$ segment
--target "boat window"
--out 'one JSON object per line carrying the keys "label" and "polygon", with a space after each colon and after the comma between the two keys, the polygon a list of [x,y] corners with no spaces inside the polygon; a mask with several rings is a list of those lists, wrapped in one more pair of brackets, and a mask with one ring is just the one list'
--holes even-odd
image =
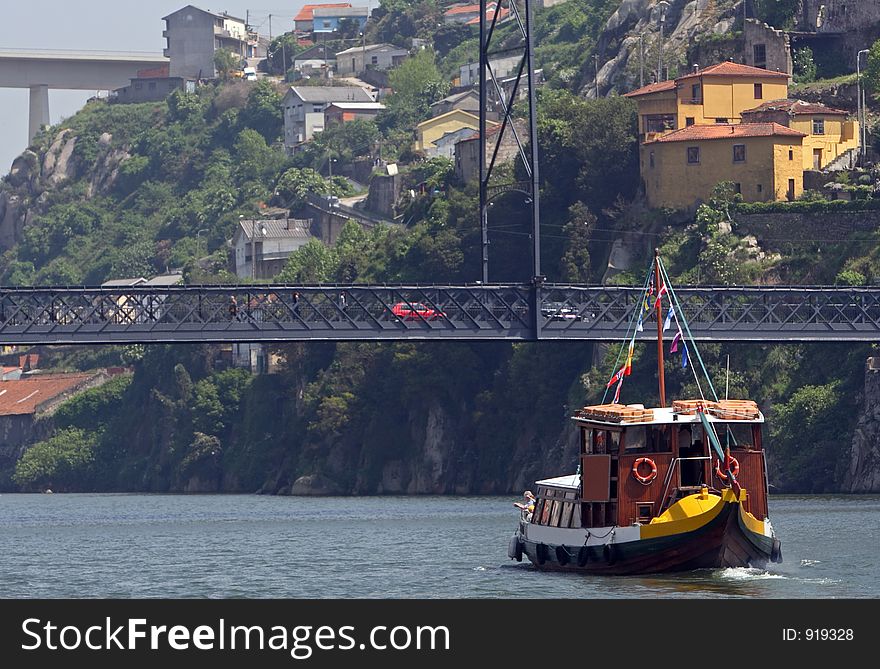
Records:
{"label": "boat window", "polygon": [[576,503],[573,505],[574,509],[571,520],[570,527],[575,528],[581,528],[581,503]]}
{"label": "boat window", "polygon": [[654,426],[646,430],[648,439],[647,448],[648,452],[669,452],[671,448],[669,436],[669,432],[666,426]]}
{"label": "boat window", "polygon": [[554,497],[555,493],[555,489],[548,488],[544,490],[544,495],[542,495],[546,498],[550,498]]}
{"label": "boat window", "polygon": [[621,436],[621,432],[609,432],[608,434],[610,442],[611,453],[615,453],[619,452],[620,442]]}
{"label": "boat window", "polygon": [[561,518],[560,527],[567,528],[570,524],[572,513],[574,505],[570,502],[565,502],[563,505],[563,510]]}
{"label": "boat window", "polygon": [[552,502],[546,499],[541,515],[540,525],[549,525],[550,513],[552,509]]}
{"label": "boat window", "polygon": [[575,492],[573,491],[569,491],[564,493],[564,498],[570,500],[576,499],[575,498]]}
{"label": "boat window", "polygon": [[[728,439],[731,448],[754,448],[752,429],[752,425],[747,423],[739,422],[731,422],[727,423],[716,424],[716,431],[723,449],[728,445]],[[730,431],[733,436],[728,436]]]}
{"label": "boat window", "polygon": [[650,521],[653,516],[653,502],[647,502],[645,503],[637,503],[636,507],[637,509],[637,522],[642,523],[646,523]]}
{"label": "boat window", "polygon": [[562,502],[556,499],[553,503],[552,512],[550,520],[550,526],[554,527],[558,527],[559,525],[560,514],[562,506]]}
{"label": "boat window", "polygon": [[646,428],[642,427],[633,427],[626,430],[625,446],[627,452],[631,451],[644,450],[646,443]]}
{"label": "boat window", "polygon": [[540,524],[542,512],[542,508],[545,502],[543,499],[539,499],[536,503],[534,512],[532,513],[531,520],[532,524]]}
{"label": "boat window", "polygon": [[582,429],[582,451],[586,454],[593,454],[593,429]]}
{"label": "boat window", "polygon": [[596,429],[598,430],[593,430],[593,453],[598,454],[603,454],[607,453],[607,431]]}

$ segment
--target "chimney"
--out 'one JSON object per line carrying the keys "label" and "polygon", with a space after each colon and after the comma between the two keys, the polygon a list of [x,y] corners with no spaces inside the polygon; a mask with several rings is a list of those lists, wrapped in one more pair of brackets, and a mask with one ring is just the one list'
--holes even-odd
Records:
{"label": "chimney", "polygon": [[693,64],[692,66],[692,70],[693,74],[697,74],[699,71],[699,65],[697,64]]}

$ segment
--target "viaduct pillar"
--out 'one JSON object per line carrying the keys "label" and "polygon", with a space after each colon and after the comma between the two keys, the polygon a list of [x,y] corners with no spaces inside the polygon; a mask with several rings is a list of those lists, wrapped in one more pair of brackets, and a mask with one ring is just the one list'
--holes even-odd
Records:
{"label": "viaduct pillar", "polygon": [[48,85],[43,84],[29,86],[30,96],[29,118],[28,135],[28,142],[31,143],[34,137],[41,128],[50,124],[49,107]]}

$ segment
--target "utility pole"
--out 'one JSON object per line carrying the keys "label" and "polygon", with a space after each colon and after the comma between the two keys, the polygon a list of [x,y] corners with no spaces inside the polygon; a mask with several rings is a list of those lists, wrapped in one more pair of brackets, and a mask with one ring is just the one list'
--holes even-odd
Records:
{"label": "utility pole", "polygon": [[660,1],[657,6],[659,14],[659,30],[658,53],[658,61],[657,82],[665,81],[665,77],[663,75],[663,32],[665,20],[665,14],[668,7],[669,3],[664,0]]}
{"label": "utility pole", "polygon": [[599,58],[598,54],[594,54],[595,68],[595,96],[597,100],[599,97],[599,84],[598,80],[599,70],[599,63],[598,65]]}
{"label": "utility pole", "polygon": [[268,14],[268,21],[269,39],[271,43],[272,37],[272,14]]}
{"label": "utility pole", "polygon": [[864,88],[861,83],[861,74],[860,65],[861,55],[869,53],[869,50],[864,49],[857,52],[857,119],[860,125],[859,132],[859,152],[858,150],[860,164],[864,165],[864,161],[866,152],[865,140],[866,136],[865,132],[866,114],[864,92]]}
{"label": "utility pole", "polygon": [[256,271],[255,236],[255,229],[256,219],[252,219],[252,236],[251,240],[252,252],[252,279],[256,279]]}
{"label": "utility pole", "polygon": [[640,83],[640,88],[644,86],[644,59],[645,55],[644,44],[644,33],[640,33],[639,38],[639,61]]}

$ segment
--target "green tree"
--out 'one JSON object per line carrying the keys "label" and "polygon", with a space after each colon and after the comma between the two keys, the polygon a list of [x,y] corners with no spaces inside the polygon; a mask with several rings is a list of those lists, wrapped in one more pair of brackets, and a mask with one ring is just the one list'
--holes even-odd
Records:
{"label": "green tree", "polygon": [[756,17],[777,29],[790,29],[794,27],[795,17],[801,4],[801,0],[753,0],[753,6]]}
{"label": "green tree", "polygon": [[279,282],[296,283],[319,283],[328,281],[334,272],[336,265],[336,255],[333,249],[329,248],[317,239],[311,238],[306,244],[292,253],[284,269],[276,278]]}
{"label": "green tree", "polygon": [[794,80],[799,83],[807,83],[815,80],[817,71],[812,50],[806,46],[795,50],[792,54],[793,58]]}
{"label": "green tree", "polygon": [[222,79],[226,80],[231,76],[232,72],[238,69],[240,61],[239,56],[231,51],[226,49],[219,49],[214,52],[213,61],[218,76]]}
{"label": "green tree", "polygon": [[867,60],[866,67],[863,73],[863,77],[866,88],[875,96],[880,92],[880,39],[872,44],[867,55]]}
{"label": "green tree", "polygon": [[16,464],[13,480],[21,489],[28,490],[38,489],[48,486],[64,489],[83,485],[94,460],[96,440],[96,436],[79,428],[68,428],[59,431],[53,436],[36,444],[27,450]]}
{"label": "green tree", "polygon": [[282,128],[281,97],[272,82],[266,79],[262,79],[255,84],[248,96],[246,105],[239,115],[239,122],[246,127],[254,129],[262,135],[269,144],[276,141],[280,135]]}
{"label": "green tree", "polygon": [[410,130],[421,121],[430,116],[430,105],[446,95],[450,86],[442,76],[435,63],[434,52],[425,49],[406,60],[397,68],[389,72],[389,86],[394,92],[386,98],[386,107],[377,120],[381,129],[387,130],[404,128]]}
{"label": "green tree", "polygon": [[561,275],[563,280],[578,283],[589,283],[591,279],[591,271],[589,245],[592,229],[595,225],[597,219],[582,202],[577,202],[569,209],[569,220],[563,228],[563,233],[566,238],[564,254],[561,263]]}

